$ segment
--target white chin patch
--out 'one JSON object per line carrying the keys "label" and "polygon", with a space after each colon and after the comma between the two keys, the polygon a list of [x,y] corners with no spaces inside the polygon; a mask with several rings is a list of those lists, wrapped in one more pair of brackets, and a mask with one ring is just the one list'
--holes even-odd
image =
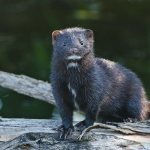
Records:
{"label": "white chin patch", "polygon": [[74,62],[72,62],[68,64],[67,67],[68,68],[74,68],[78,67],[78,63]]}
{"label": "white chin patch", "polygon": [[68,56],[67,59],[68,60],[80,60],[81,58],[81,56],[75,55],[70,55],[72,56]]}

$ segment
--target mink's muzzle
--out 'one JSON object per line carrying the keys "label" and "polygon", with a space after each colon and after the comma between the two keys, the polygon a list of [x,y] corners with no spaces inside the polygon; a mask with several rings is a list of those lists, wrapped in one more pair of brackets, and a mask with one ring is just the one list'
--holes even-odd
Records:
{"label": "mink's muzzle", "polygon": [[87,56],[90,55],[91,52],[90,51],[88,52],[82,56],[73,54],[74,55],[70,55],[66,56],[65,61],[66,59],[66,64],[68,65],[70,63],[75,63],[79,65],[80,63],[81,65],[82,60],[86,59]]}
{"label": "mink's muzzle", "polygon": [[70,59],[66,61],[66,63],[67,69],[72,68],[78,68],[81,63],[81,59]]}
{"label": "mink's muzzle", "polygon": [[79,63],[81,61],[82,57],[82,56],[74,54],[66,56],[66,62],[67,64],[72,63]]}
{"label": "mink's muzzle", "polygon": [[67,63],[80,63],[81,62],[81,58],[80,60],[67,60]]}

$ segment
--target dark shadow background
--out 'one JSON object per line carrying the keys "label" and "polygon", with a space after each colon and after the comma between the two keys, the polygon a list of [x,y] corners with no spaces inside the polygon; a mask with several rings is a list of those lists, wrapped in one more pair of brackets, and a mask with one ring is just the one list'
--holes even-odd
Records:
{"label": "dark shadow background", "polygon": [[[137,73],[143,82],[143,83],[150,98],[150,0],[80,0],[0,0],[0,70],[20,74],[24,74],[42,80],[49,80],[51,53],[52,55],[51,34],[52,31],[58,29],[75,26],[80,26],[94,30],[95,36],[95,50],[97,56],[106,58],[120,63]],[[54,108],[48,104],[16,93],[6,89],[0,88],[0,116],[5,117],[43,118],[50,118]]]}

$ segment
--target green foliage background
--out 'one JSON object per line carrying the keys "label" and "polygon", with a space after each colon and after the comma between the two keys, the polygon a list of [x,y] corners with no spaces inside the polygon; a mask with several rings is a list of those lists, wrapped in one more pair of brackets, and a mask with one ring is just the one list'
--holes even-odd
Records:
{"label": "green foliage background", "polygon": [[[51,40],[51,31],[68,27],[79,26],[92,29],[95,34],[95,51],[97,56],[102,57],[116,61],[131,69],[136,72],[143,82],[143,83],[150,98],[150,0],[0,0],[0,70],[11,72],[18,74],[24,74],[42,80],[49,80],[50,68],[50,63],[52,51]],[[47,104],[22,95],[16,94],[16,93],[6,89],[0,88],[0,115],[3,117],[15,117],[38,118],[50,118],[54,107]]]}

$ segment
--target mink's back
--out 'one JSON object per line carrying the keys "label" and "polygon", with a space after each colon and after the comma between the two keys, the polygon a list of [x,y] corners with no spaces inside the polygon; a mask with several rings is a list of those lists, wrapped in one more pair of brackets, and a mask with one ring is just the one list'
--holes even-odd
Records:
{"label": "mink's back", "polygon": [[111,84],[111,82],[116,84],[116,86],[119,85],[123,85],[127,84],[129,87],[129,83],[130,85],[134,85],[136,82],[136,86],[143,87],[143,86],[140,80],[135,73],[121,65],[117,63],[106,59],[100,58],[94,58],[96,59],[96,63],[100,68],[101,69],[104,71],[107,78],[110,82]]}
{"label": "mink's back", "polygon": [[[101,103],[101,110],[100,114],[104,116],[106,116],[113,113],[115,115],[113,116],[120,114],[123,118],[127,117],[124,115],[128,113],[125,112],[130,110],[127,109],[130,109],[129,104],[133,105],[134,106],[135,105],[137,110],[138,109],[142,111],[139,112],[141,112],[140,117],[141,119],[146,118],[146,113],[144,108],[145,102],[147,99],[143,86],[140,80],[135,73],[119,64],[105,59],[100,58],[96,58],[96,63],[104,72],[105,76],[105,80],[107,80],[107,85],[105,88],[106,93],[105,94],[102,102]],[[118,110],[117,111],[117,112],[114,111]]]}

